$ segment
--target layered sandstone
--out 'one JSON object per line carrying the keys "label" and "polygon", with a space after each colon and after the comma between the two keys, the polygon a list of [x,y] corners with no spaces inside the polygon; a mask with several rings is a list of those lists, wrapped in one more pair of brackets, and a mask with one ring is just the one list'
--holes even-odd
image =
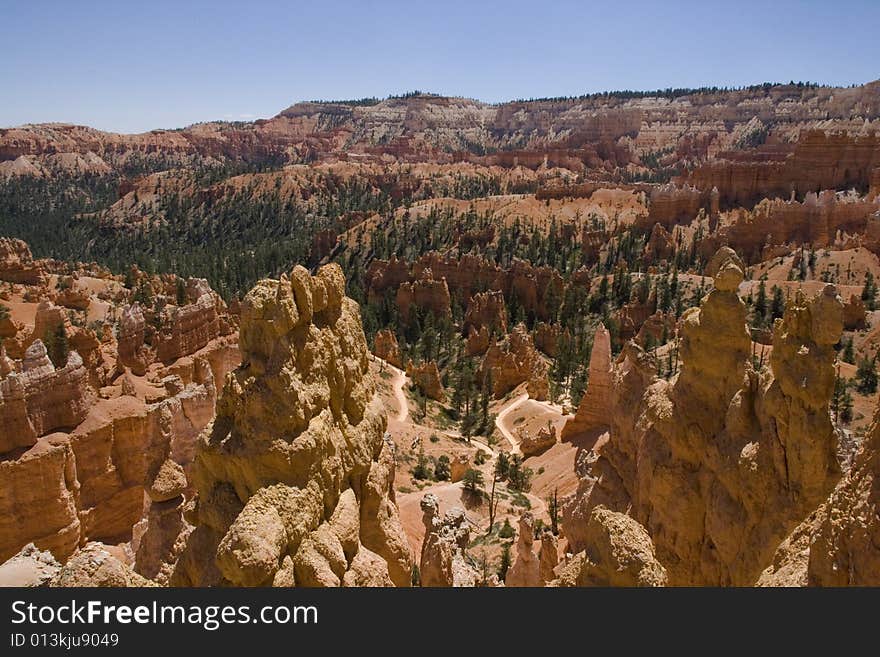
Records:
{"label": "layered sandstone", "polygon": [[40,285],[45,283],[45,275],[42,268],[33,259],[29,246],[23,241],[18,239],[2,237],[0,241],[0,281],[33,285]]}
{"label": "layered sandstone", "polygon": [[654,377],[651,357],[631,343],[614,375],[610,438],[595,463],[586,463],[578,493],[565,505],[563,529],[573,550],[587,548],[586,526],[592,509],[600,504],[629,515],[642,524],[654,544],[658,561],[667,569],[669,584],[751,584],[768,564],[777,545],[828,494],[840,475],[835,450],[837,441],[828,410],[834,383],[834,346],[842,331],[842,304],[832,285],[809,303],[799,293],[774,328],[770,368],[757,372],[752,369],[745,306],[735,293],[743,275],[742,264],[732,251],[723,248],[708,266],[716,285],[699,308],[688,309],[682,318],[680,351],[683,369],[671,383]]}
{"label": "layered sandstone", "polygon": [[507,334],[507,311],[503,295],[499,290],[475,294],[471,299],[465,314],[462,330],[467,334],[471,328],[478,331],[485,327],[490,335]]}
{"label": "layered sandstone", "polygon": [[481,369],[484,377],[491,377],[493,393],[496,398],[500,398],[521,384],[525,382],[527,391],[532,398],[542,400],[547,398],[549,387],[548,373],[549,367],[535,349],[533,340],[524,324],[518,324],[504,342],[490,346],[482,362]]}
{"label": "layered sandstone", "polygon": [[48,357],[42,341],[36,339],[27,350],[18,372],[9,373],[0,382],[0,416],[7,428],[0,443],[0,452],[7,452],[19,447],[28,447],[34,444],[39,437],[58,429],[70,429],[82,422],[95,398],[95,393],[88,380],[88,373],[76,351],[71,351],[64,367],[56,369]]}
{"label": "layered sandstone", "polygon": [[571,440],[597,430],[602,430],[610,426],[611,410],[612,367],[610,333],[601,322],[597,327],[594,336],[590,359],[588,385],[574,416],[567,421],[561,432],[561,440]]}
{"label": "layered sandstone", "polygon": [[440,318],[450,314],[451,298],[445,278],[435,279],[430,269],[424,269],[418,278],[411,283],[403,283],[398,289],[396,299],[398,309],[401,317],[407,322],[411,322],[414,308],[418,308],[427,314],[429,312]]}
{"label": "layered sandstone", "polygon": [[436,361],[424,361],[415,366],[411,360],[407,363],[406,370],[406,374],[425,396],[441,403],[445,401],[446,397],[440,376],[438,367]]}
{"label": "layered sandstone", "polygon": [[158,359],[165,363],[172,362],[181,357],[193,353],[207,345],[210,341],[220,335],[220,324],[215,299],[210,290],[205,292],[193,303],[178,307],[172,307],[162,310],[161,325],[156,335],[155,346]]}
{"label": "layered sandstone", "polygon": [[388,329],[384,329],[377,332],[375,336],[373,353],[379,358],[398,368],[403,368],[402,358],[398,342],[394,332]]}
{"label": "layered sandstone", "polygon": [[793,192],[800,195],[823,189],[848,189],[853,187],[863,192],[868,191],[873,173],[880,163],[880,137],[873,131],[867,134],[850,133],[843,131],[810,130],[800,137],[790,152],[783,151],[766,157],[760,150],[751,158],[723,157],[699,167],[689,174],[687,180],[701,190],[718,189],[721,203],[730,204],[750,205],[762,197],[776,197],[788,198]]}
{"label": "layered sandstone", "polygon": [[170,581],[179,585],[300,585],[304,586],[409,585],[412,559],[393,498],[394,443],[383,435],[386,420],[369,371],[369,356],[356,302],[344,297],[345,283],[339,266],[327,265],[313,278],[300,266],[279,280],[261,280],[242,302],[240,340],[243,364],[228,377],[217,407],[217,417],[200,438],[192,478],[197,494],[186,516],[195,525]]}

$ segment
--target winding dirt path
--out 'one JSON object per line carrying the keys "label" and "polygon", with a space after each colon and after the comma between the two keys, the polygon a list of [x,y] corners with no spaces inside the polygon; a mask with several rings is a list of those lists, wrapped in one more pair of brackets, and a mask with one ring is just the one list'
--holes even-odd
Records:
{"label": "winding dirt path", "polygon": [[515,437],[513,433],[504,426],[503,422],[507,415],[513,411],[521,404],[529,399],[528,393],[523,393],[509,402],[496,416],[495,421],[496,426],[503,436],[507,439],[511,446],[511,453],[515,454],[520,453],[519,444],[519,440]]}
{"label": "winding dirt path", "polygon": [[392,386],[395,398],[397,401],[399,409],[396,421],[403,423],[407,421],[409,414],[409,409],[407,400],[404,391],[407,381],[406,373],[388,362],[373,356],[373,359],[389,369],[393,373]]}

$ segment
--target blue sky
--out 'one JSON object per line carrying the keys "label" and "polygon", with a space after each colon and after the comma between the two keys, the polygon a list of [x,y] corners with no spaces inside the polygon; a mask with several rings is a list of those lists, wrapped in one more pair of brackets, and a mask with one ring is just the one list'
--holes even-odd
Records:
{"label": "blue sky", "polygon": [[169,2],[0,0],[0,128],[29,122],[66,121],[122,132],[178,127],[205,120],[268,118],[298,100],[381,96],[417,89],[494,101],[523,97],[570,95],[613,89],[645,89],[705,85],[734,86],[770,81],[806,80],[846,85],[880,78],[880,0],[801,1],[745,0],[575,2],[553,1],[462,2],[455,0],[280,2],[257,1]]}

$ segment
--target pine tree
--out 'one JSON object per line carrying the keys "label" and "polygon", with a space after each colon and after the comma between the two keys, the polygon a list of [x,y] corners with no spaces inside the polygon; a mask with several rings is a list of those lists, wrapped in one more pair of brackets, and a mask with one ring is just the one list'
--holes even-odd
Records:
{"label": "pine tree", "polygon": [[475,495],[482,496],[483,492],[483,488],[484,481],[482,472],[473,468],[469,468],[464,474],[462,479],[463,487],[465,490]]}
{"label": "pine tree", "polygon": [[866,358],[862,359],[859,363],[856,374],[857,383],[856,388],[858,392],[864,395],[876,393],[878,386],[878,376],[876,368],[876,356],[870,359]]}
{"label": "pine tree", "polygon": [[842,360],[847,363],[851,364],[855,364],[855,355],[854,350],[853,339],[851,336],[845,343],[842,356]]}
{"label": "pine tree", "polygon": [[176,284],[176,306],[182,306],[186,305],[186,286],[184,281],[182,278],[178,278]]}
{"label": "pine tree", "polygon": [[499,566],[497,574],[500,581],[505,581],[507,573],[511,564],[511,558],[510,543],[504,543],[502,547]]}
{"label": "pine tree", "polygon": [[771,322],[776,319],[780,318],[784,315],[785,307],[785,300],[783,292],[781,288],[777,286],[773,286],[773,295],[770,308],[770,316]]}
{"label": "pine tree", "polygon": [[558,535],[559,532],[558,527],[559,510],[560,510],[558,498],[558,489],[555,488],[552,496],[548,500],[548,510],[551,522],[551,529],[554,535]]}
{"label": "pine tree", "polygon": [[841,401],[840,416],[840,420],[845,424],[849,424],[853,418],[853,400],[851,395],[848,390],[845,390]]}
{"label": "pine tree", "polygon": [[760,327],[764,325],[765,319],[767,312],[767,298],[765,284],[762,279],[759,284],[758,291],[753,306],[753,316],[752,325],[756,327]]}
{"label": "pine tree", "polygon": [[44,345],[46,348],[48,356],[56,368],[61,368],[66,365],[69,353],[69,346],[66,329],[63,321],[53,331],[48,331],[44,337]]}
{"label": "pine tree", "polygon": [[875,310],[876,306],[877,286],[874,280],[873,274],[869,271],[865,274],[865,281],[861,296],[868,310]]}

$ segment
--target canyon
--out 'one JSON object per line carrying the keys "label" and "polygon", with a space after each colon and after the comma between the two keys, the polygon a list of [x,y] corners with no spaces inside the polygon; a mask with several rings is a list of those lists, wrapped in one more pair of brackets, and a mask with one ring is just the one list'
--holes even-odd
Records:
{"label": "canyon", "polygon": [[122,135],[56,123],[0,130],[0,583],[52,586],[515,586],[880,586],[880,509],[875,491],[880,471],[880,393],[876,368],[880,342],[880,82],[845,88],[797,84],[645,94],[625,93],[492,104],[420,93],[381,100],[297,103],[269,119]]}

